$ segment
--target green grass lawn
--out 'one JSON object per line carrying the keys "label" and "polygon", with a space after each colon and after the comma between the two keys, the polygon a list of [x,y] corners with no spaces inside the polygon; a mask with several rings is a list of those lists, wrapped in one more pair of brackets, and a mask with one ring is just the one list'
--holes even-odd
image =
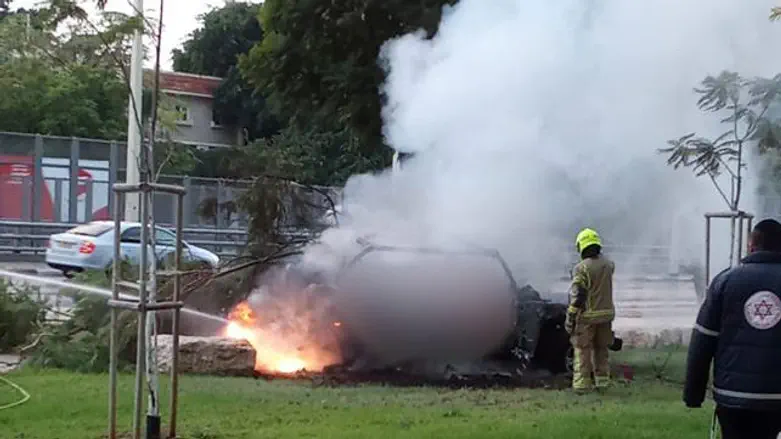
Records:
{"label": "green grass lawn", "polygon": [[[429,388],[394,388],[374,386],[333,388],[318,388],[302,383],[231,378],[183,377],[181,383],[179,430],[182,438],[576,438],[705,438],[712,413],[710,402],[701,410],[688,410],[682,405],[680,385],[659,383],[650,378],[651,363],[660,361],[664,356],[641,351],[630,351],[614,357],[614,361],[634,364],[639,375],[633,384],[617,386],[603,395],[578,396],[566,391],[534,390],[449,390]],[[86,439],[103,437],[107,422],[107,375],[83,375],[60,371],[27,369],[6,376],[28,391],[33,397],[26,404],[0,412],[0,436],[4,439]],[[120,426],[126,431],[130,430],[132,406],[132,377],[123,375],[120,382]],[[677,352],[668,366],[668,374],[675,379],[683,363],[683,353]],[[0,406],[18,399],[10,388],[3,386],[0,390]]]}

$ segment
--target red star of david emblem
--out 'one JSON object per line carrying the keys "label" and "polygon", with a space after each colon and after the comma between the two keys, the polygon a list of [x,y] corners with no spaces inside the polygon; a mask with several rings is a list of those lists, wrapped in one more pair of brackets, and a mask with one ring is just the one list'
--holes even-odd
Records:
{"label": "red star of david emblem", "polygon": [[754,315],[762,320],[763,320],[767,317],[771,317],[773,314],[773,304],[768,303],[764,298],[759,304],[754,304]]}

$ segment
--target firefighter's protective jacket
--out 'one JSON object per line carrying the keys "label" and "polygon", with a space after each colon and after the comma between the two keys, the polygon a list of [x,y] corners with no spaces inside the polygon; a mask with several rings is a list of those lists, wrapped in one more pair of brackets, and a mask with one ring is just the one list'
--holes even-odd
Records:
{"label": "firefighter's protective jacket", "polygon": [[591,258],[585,258],[574,267],[571,287],[568,313],[578,315],[577,320],[579,324],[592,324],[612,322],[615,317],[615,311],[613,299],[613,290],[612,279],[615,269],[614,263],[603,255]]}

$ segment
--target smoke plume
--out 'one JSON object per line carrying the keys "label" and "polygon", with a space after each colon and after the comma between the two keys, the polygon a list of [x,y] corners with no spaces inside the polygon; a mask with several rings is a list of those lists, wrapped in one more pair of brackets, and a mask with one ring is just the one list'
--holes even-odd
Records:
{"label": "smoke plume", "polygon": [[[422,33],[408,34],[386,43],[379,58],[389,74],[382,90],[388,99],[383,112],[386,140],[397,151],[418,153],[398,172],[355,176],[346,184],[343,227],[327,231],[304,259],[321,269],[332,270],[359,250],[356,237],[387,245],[468,247],[479,246],[498,249],[517,279],[544,290],[556,278],[565,274],[574,252],[574,237],[581,227],[595,227],[609,246],[672,245],[682,261],[702,262],[704,212],[727,210],[708,178],[696,179],[689,170],[672,170],[657,150],[666,146],[666,141],[693,131],[709,137],[725,131],[717,117],[697,110],[694,89],[706,75],[732,69],[746,76],[774,74],[781,70],[781,62],[770,50],[781,38],[781,25],[767,21],[773,1],[695,0],[686,1],[662,0],[640,3],[623,0],[464,0],[446,10],[437,36],[427,41]],[[406,287],[372,289],[363,282],[362,301],[375,301],[375,311],[396,309],[387,303],[388,296],[407,301]],[[398,339],[411,339],[427,313],[409,313],[396,319]],[[374,285],[397,285],[404,271],[384,269],[382,260],[371,271]],[[443,291],[418,289],[415,297],[428,294],[429,309],[436,307]],[[617,257],[617,274],[627,274],[630,261]],[[445,278],[455,270],[428,270],[429,276]],[[422,343],[429,348],[440,345],[435,336]],[[473,292],[487,298],[489,288],[476,288]],[[744,201],[753,189],[747,185]]]}

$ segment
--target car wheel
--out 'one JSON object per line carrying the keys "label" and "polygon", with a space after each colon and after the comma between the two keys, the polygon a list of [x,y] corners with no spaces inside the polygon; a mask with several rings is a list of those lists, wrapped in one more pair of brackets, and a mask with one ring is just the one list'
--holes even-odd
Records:
{"label": "car wheel", "polygon": [[62,272],[64,277],[68,279],[73,279],[74,275],[74,272],[70,270],[63,270]]}
{"label": "car wheel", "polygon": [[534,356],[536,360],[535,363],[539,366],[555,374],[570,372],[572,361],[572,347],[569,339],[569,335],[564,328],[563,321],[557,321],[560,319],[554,319],[546,322],[542,325],[539,338]]}

